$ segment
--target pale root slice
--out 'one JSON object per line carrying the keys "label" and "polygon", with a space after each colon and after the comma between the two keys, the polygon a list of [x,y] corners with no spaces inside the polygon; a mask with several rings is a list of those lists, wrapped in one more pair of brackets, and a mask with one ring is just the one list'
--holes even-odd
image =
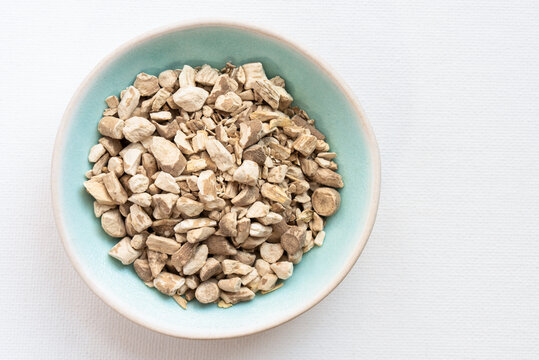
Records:
{"label": "pale root slice", "polygon": [[223,216],[219,222],[219,234],[225,236],[237,236],[238,233],[237,228],[237,213],[233,212],[229,212]]}
{"label": "pale root slice", "polygon": [[271,264],[276,263],[282,256],[284,252],[284,250],[281,245],[280,243],[263,243],[260,247],[260,254],[263,260],[264,260]]}
{"label": "pale root slice", "polygon": [[192,68],[192,67],[188,65],[184,65],[184,66],[179,76],[179,84],[180,88],[184,88],[195,87],[196,83],[195,81],[196,75],[196,70]]}
{"label": "pale root slice", "polygon": [[131,223],[136,232],[139,233],[147,229],[152,225],[152,221],[148,214],[142,209],[140,205],[134,204],[130,206]]}
{"label": "pale root slice", "polygon": [[270,206],[260,201],[257,201],[251,205],[248,210],[245,216],[248,218],[262,218],[268,215],[270,210]]}
{"label": "pale root slice", "polygon": [[147,237],[146,244],[148,249],[166,254],[173,254],[180,249],[181,245],[173,239],[154,235],[153,233]]}
{"label": "pale root slice", "polygon": [[102,181],[91,179],[92,180],[84,181],[84,185],[88,193],[90,193],[99,204],[104,205],[109,205],[113,206],[118,204],[110,197],[107,191],[105,186]]}
{"label": "pale root slice", "polygon": [[325,233],[324,231],[320,231],[316,236],[314,240],[314,244],[318,246],[322,246],[325,238]]}
{"label": "pale root slice", "polygon": [[252,222],[250,227],[250,231],[249,235],[252,237],[262,238],[266,238],[270,235],[272,231],[272,227],[268,226],[265,226],[257,222]]}
{"label": "pale root slice", "polygon": [[208,86],[212,86],[216,83],[219,76],[219,74],[217,70],[206,64],[201,67],[201,69],[196,73],[195,80],[196,82],[202,85]]}
{"label": "pale root slice", "polygon": [[213,139],[206,141],[206,150],[212,160],[221,171],[226,171],[233,167],[234,161],[232,154],[226,149],[220,141]]}
{"label": "pale root slice", "polygon": [[275,285],[278,279],[277,275],[269,273],[267,273],[261,277],[260,282],[258,286],[258,289],[262,291],[267,291],[273,288]]}
{"label": "pale root slice", "polygon": [[119,211],[120,210],[110,210],[106,212],[101,216],[101,224],[106,233],[110,236],[115,237],[124,237],[126,234],[126,230],[124,221]]}
{"label": "pale root slice", "polygon": [[118,114],[121,119],[125,119],[129,118],[137,106],[139,102],[140,96],[140,92],[133,86],[129,86],[125,91],[118,106]]}
{"label": "pale root slice", "polygon": [[173,96],[173,100],[179,107],[188,112],[194,112],[200,110],[204,104],[209,95],[208,91],[201,88],[195,87],[181,87]]}
{"label": "pale root slice", "polygon": [[249,273],[253,268],[236,260],[224,259],[221,264],[223,272],[225,275],[234,274],[241,275],[245,275]]}
{"label": "pale root slice", "polygon": [[255,293],[248,288],[246,287],[241,287],[237,292],[229,293],[225,292],[221,292],[220,297],[226,302],[224,303],[232,304],[236,304],[236,303],[245,301],[249,301],[253,299],[255,295]]}
{"label": "pale root slice", "polygon": [[204,205],[199,202],[186,197],[181,197],[177,200],[176,207],[180,213],[186,216],[191,217],[198,216],[204,209]]}
{"label": "pale root slice", "polygon": [[288,169],[288,165],[281,165],[273,168],[269,171],[267,179],[268,182],[274,183],[278,184],[283,182],[287,173]]}
{"label": "pale root slice", "polygon": [[203,244],[198,246],[192,258],[187,261],[183,267],[183,273],[186,275],[192,275],[198,272],[202,267],[205,263],[208,255],[208,247]]}
{"label": "pale root slice", "polygon": [[155,158],[158,165],[162,170],[174,176],[179,176],[184,170],[186,163],[186,159],[175,144],[161,137],[153,137],[150,147],[150,151]]}
{"label": "pale root slice", "polygon": [[110,172],[105,175],[102,179],[107,191],[110,196],[115,202],[119,204],[123,204],[127,202],[128,197],[127,193],[118,179],[114,172]]}
{"label": "pale root slice", "polygon": [[185,279],[178,275],[166,272],[161,272],[153,281],[154,286],[157,290],[166,295],[170,296],[174,295],[181,286],[185,284]]}
{"label": "pale root slice", "polygon": [[184,243],[179,250],[172,254],[171,260],[171,264],[175,267],[177,271],[181,271],[184,265],[194,256],[198,244],[189,243]]}
{"label": "pale root slice", "polygon": [[222,270],[221,263],[217,260],[215,258],[211,257],[206,260],[206,262],[200,270],[199,275],[201,281],[205,281],[214,276],[222,272]]}
{"label": "pale root slice", "polygon": [[217,223],[216,221],[208,218],[198,218],[194,219],[187,219],[182,221],[177,225],[175,226],[174,231],[178,233],[186,233],[190,230],[203,227],[214,227],[218,224]]}
{"label": "pale root slice", "polygon": [[220,295],[220,291],[218,286],[215,282],[211,281],[203,281],[197,288],[195,292],[195,296],[197,300],[201,303],[205,304],[212,303],[218,300]]}
{"label": "pale root slice", "polygon": [[175,194],[179,194],[180,192],[180,188],[178,184],[176,182],[173,176],[163,171],[160,171],[156,179],[154,181],[155,186],[164,191],[169,192]]}
{"label": "pale root slice", "polygon": [[96,201],[95,200],[93,204],[94,206],[94,213],[95,217],[99,218],[104,213],[117,207],[114,205],[104,205],[100,204]]}
{"label": "pale root slice", "polygon": [[140,174],[136,174],[129,179],[128,182],[129,189],[135,194],[146,194],[145,191],[147,190],[150,183],[149,179],[147,176]]}
{"label": "pale root slice", "polygon": [[341,199],[339,192],[332,188],[322,187],[317,189],[313,192],[312,199],[312,204],[314,209],[319,215],[324,216],[330,216],[334,214],[338,209],[340,207]]}
{"label": "pale root slice", "polygon": [[282,262],[277,262],[271,265],[271,268],[278,278],[284,280],[288,279],[293,273],[293,263],[286,261],[280,261]]}
{"label": "pale root slice", "polygon": [[255,263],[255,268],[257,271],[259,276],[263,276],[269,273],[273,273],[273,270],[271,269],[271,265],[266,261],[263,259],[257,259]]}
{"label": "pale root slice", "polygon": [[216,255],[221,255],[228,256],[237,254],[237,251],[230,243],[225,237],[217,235],[213,236],[210,236],[206,242],[208,249],[209,254]]}
{"label": "pale root slice", "polygon": [[131,247],[130,242],[130,237],[125,237],[117,243],[109,252],[109,255],[120,261],[125,265],[128,265],[134,262],[143,252],[136,250]]}
{"label": "pale root slice", "polygon": [[94,163],[98,161],[106,152],[105,148],[102,144],[98,143],[99,144],[94,145],[90,150],[88,158],[88,161]]}
{"label": "pale root slice", "polygon": [[123,129],[122,129],[124,137],[128,140],[133,143],[138,142],[153,134],[155,132],[156,128],[151,122],[144,118],[139,116],[135,116],[125,120]]}
{"label": "pale root slice", "polygon": [[268,199],[279,203],[285,206],[290,206],[291,200],[283,189],[277,185],[268,183],[264,183],[261,188],[261,195]]}
{"label": "pale root slice", "polygon": [[263,68],[263,65],[259,62],[254,63],[250,63],[242,65],[243,70],[245,74],[245,80],[244,89],[252,89],[254,86],[257,80],[267,80],[267,78]]}
{"label": "pale root slice", "polygon": [[123,120],[112,116],[104,116],[99,122],[98,127],[98,131],[104,136],[109,137],[113,139],[123,139],[123,129],[125,124]]}
{"label": "pale root slice", "polygon": [[158,78],[155,76],[144,73],[139,73],[136,77],[134,84],[134,86],[139,92],[141,96],[151,96],[155,94],[160,88]]}
{"label": "pale root slice", "polygon": [[237,292],[240,290],[242,283],[241,279],[239,277],[235,277],[231,278],[218,280],[218,287],[222,290],[228,292]]}
{"label": "pale root slice", "polygon": [[212,227],[201,227],[203,228],[194,229],[187,232],[187,241],[193,243],[195,243],[203,241],[210,237],[211,235],[215,233],[216,229]]}
{"label": "pale root slice", "polygon": [[328,169],[320,168],[314,173],[313,180],[319,184],[335,188],[341,188],[344,186],[341,175],[333,171]]}
{"label": "pale root slice", "polygon": [[215,102],[215,108],[222,111],[230,113],[236,111],[242,104],[242,100],[236,93],[232,92],[228,92],[228,93],[218,96]]}
{"label": "pale root slice", "polygon": [[153,277],[157,276],[162,270],[165,266],[168,259],[168,258],[167,254],[156,251],[148,250],[147,252],[147,256],[150,269],[151,272]]}
{"label": "pale root slice", "polygon": [[252,186],[255,186],[258,178],[259,178],[259,168],[258,164],[254,162],[249,160],[245,160],[240,167],[237,168],[234,173],[233,178],[234,181]]}

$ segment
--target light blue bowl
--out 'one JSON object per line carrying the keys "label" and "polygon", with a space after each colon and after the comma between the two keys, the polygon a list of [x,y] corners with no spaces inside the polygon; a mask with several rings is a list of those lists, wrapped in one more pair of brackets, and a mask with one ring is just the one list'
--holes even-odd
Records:
{"label": "light blue bowl", "polygon": [[[76,269],[92,290],[110,306],[136,323],[172,336],[208,339],[233,337],[250,334],[277,326],[301,314],[319,302],[341,282],[356,261],[365,245],[374,223],[378,204],[380,185],[380,163],[376,140],[363,112],[344,83],[316,59],[288,41],[264,31],[233,24],[213,23],[199,23],[170,27],[138,38],[121,47],[99,64],[89,75],[77,91],[66,110],[57,137],[53,156],[52,175],[52,194],[56,222],[67,253]],[[156,75],[166,69],[181,68],[185,63],[194,66],[207,63],[220,69],[228,61],[237,64],[261,61],[269,78],[279,74],[285,79],[287,90],[294,96],[294,103],[316,120],[317,127],[326,135],[332,151],[338,154],[339,171],[346,183],[341,192],[342,202],[339,212],[327,222],[325,244],[306,254],[282,288],[266,295],[257,295],[253,301],[239,304],[227,309],[218,308],[215,304],[202,305],[193,300],[186,311],[181,309],[173,299],[145,286],[130,266],[125,267],[106,253],[118,241],[106,235],[93,214],[92,199],[83,188],[84,174],[92,166],[87,162],[88,151],[98,140],[97,124],[105,107],[104,99],[133,83],[136,74],[143,72]]]}

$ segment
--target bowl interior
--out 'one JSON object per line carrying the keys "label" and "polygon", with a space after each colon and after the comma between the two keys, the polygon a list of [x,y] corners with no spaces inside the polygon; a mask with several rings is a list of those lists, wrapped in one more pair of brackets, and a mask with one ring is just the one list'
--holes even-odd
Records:
{"label": "bowl interior", "polygon": [[[56,151],[54,169],[55,208],[58,224],[68,251],[76,267],[95,292],[114,308],[138,323],[171,335],[196,338],[211,338],[241,335],[275,326],[304,311],[324,297],[343,277],[358,255],[370,231],[368,221],[372,221],[373,202],[377,202],[377,177],[373,142],[357,110],[343,91],[330,76],[308,57],[290,45],[266,34],[226,25],[208,25],[188,28],[177,28],[148,37],[118,51],[105,63],[98,67],[75,96],[66,114],[64,130],[59,133]],[[279,75],[286,80],[286,87],[295,99],[294,104],[306,110],[327,137],[332,150],[338,153],[337,159],[345,184],[341,192],[342,202],[340,211],[327,222],[325,246],[310,251],[294,269],[294,274],[279,290],[263,296],[259,295],[251,302],[239,304],[225,310],[214,305],[203,305],[193,302],[188,305],[188,311],[182,310],[172,299],[146,287],[139,279],[131,266],[123,266],[106,253],[118,241],[106,235],[93,214],[93,199],[83,188],[84,174],[91,166],[87,159],[88,151],[98,140],[97,124],[105,107],[104,99],[127,87],[141,71],[155,75],[166,69],[181,68],[184,64],[197,65],[207,63],[219,69],[228,61],[237,64],[258,61],[263,63],[268,77]]]}

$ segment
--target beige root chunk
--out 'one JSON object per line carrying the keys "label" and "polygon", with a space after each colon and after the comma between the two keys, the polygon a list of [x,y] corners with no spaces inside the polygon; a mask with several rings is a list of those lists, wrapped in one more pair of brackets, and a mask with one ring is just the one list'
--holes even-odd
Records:
{"label": "beige root chunk", "polygon": [[265,226],[257,222],[252,222],[250,228],[250,236],[255,237],[268,237],[271,233],[273,228],[269,226]]}
{"label": "beige root chunk", "polygon": [[225,275],[234,274],[242,275],[242,276],[247,274],[254,269],[250,266],[242,263],[236,260],[224,259],[221,264],[223,272]]}
{"label": "beige root chunk", "polygon": [[143,167],[146,172],[146,176],[148,177],[152,177],[157,171],[157,165],[154,156],[148,153],[144,153],[141,158]]}
{"label": "beige root chunk", "polygon": [[181,288],[185,283],[185,279],[178,275],[166,272],[161,272],[153,281],[155,288],[162,293],[169,296],[176,294],[177,290]]}
{"label": "beige root chunk", "polygon": [[133,86],[129,86],[125,91],[118,106],[118,115],[120,119],[126,119],[130,117],[137,106],[139,102],[140,96],[140,92]]}
{"label": "beige root chunk", "polygon": [[253,253],[251,253],[244,251],[237,251],[237,252],[233,257],[234,260],[237,260],[247,265],[252,266],[254,263],[256,259],[257,255]]}
{"label": "beige root chunk", "polygon": [[127,193],[118,179],[114,172],[110,172],[105,175],[102,179],[105,186],[109,195],[115,202],[119,204],[123,204],[127,202],[127,197],[128,199]]}
{"label": "beige root chunk", "polygon": [[233,167],[234,163],[234,160],[231,153],[226,149],[220,141],[213,139],[211,139],[206,142],[206,150],[212,160],[221,171],[226,171]]}
{"label": "beige root chunk", "polygon": [[143,252],[136,250],[131,247],[130,242],[130,237],[125,237],[117,243],[109,252],[109,255],[120,261],[125,265],[128,265],[134,262]]}
{"label": "beige root chunk", "polygon": [[312,199],[313,208],[319,215],[324,216],[330,216],[334,214],[338,209],[340,205],[341,199],[340,194],[333,188],[322,187],[317,189],[313,192]]}
{"label": "beige root chunk", "polygon": [[143,249],[145,246],[146,240],[149,234],[147,232],[143,232],[145,233],[136,234],[132,237],[131,241],[131,245],[134,249],[139,250]]}
{"label": "beige root chunk", "polygon": [[216,182],[216,178],[215,173],[211,170],[206,170],[201,172],[199,176],[197,181],[197,185],[199,190],[199,195],[200,201],[204,202],[208,202],[216,199],[217,197]]}
{"label": "beige root chunk", "polygon": [[170,193],[166,193],[164,194],[157,194],[152,196],[152,203],[154,207],[154,210],[152,214],[156,220],[169,218],[176,203],[179,197],[178,195]]}
{"label": "beige root chunk", "polygon": [[232,92],[228,92],[228,93],[218,96],[215,102],[215,108],[222,111],[227,112],[233,112],[237,110],[242,104],[242,100],[236,93]]}
{"label": "beige root chunk", "polygon": [[201,227],[203,228],[194,229],[187,232],[187,241],[192,243],[196,243],[205,240],[213,234],[216,232],[215,228],[211,227]]}
{"label": "beige root chunk", "polygon": [[105,99],[105,101],[106,103],[109,108],[117,108],[119,104],[119,100],[117,96],[110,96]]}
{"label": "beige root chunk", "polygon": [[287,195],[283,189],[277,185],[274,184],[264,183],[261,188],[261,194],[268,199],[279,203],[285,206],[290,205],[291,199]]}
{"label": "beige root chunk", "polygon": [[140,279],[146,282],[147,281],[152,281],[153,277],[147,260],[140,259],[136,259],[138,260],[135,260],[133,265],[136,272]]}
{"label": "beige root chunk", "polygon": [[229,92],[235,92],[238,88],[238,84],[235,80],[230,78],[227,74],[224,74],[219,76],[207,100],[207,104],[213,104],[219,96]]}
{"label": "beige root chunk", "polygon": [[182,87],[173,95],[173,99],[176,104],[184,110],[188,112],[194,112],[200,110],[206,101],[209,95],[207,91],[201,88],[195,87]]}
{"label": "beige root chunk", "polygon": [[216,84],[218,77],[219,79],[219,74],[217,70],[206,64],[201,67],[201,68],[197,73],[195,77],[196,82],[206,86],[212,86]]}
{"label": "beige root chunk", "polygon": [[228,236],[237,236],[238,233],[237,228],[237,213],[233,212],[229,212],[222,217],[219,223],[219,232],[221,235]]}
{"label": "beige root chunk", "polygon": [[174,299],[179,305],[181,307],[185,310],[187,309],[187,300],[183,297],[177,294],[172,296]]}
{"label": "beige root chunk", "polygon": [[138,74],[134,83],[134,87],[138,89],[141,96],[152,96],[160,89],[159,84],[158,78],[156,77],[142,72],[142,73]]}
{"label": "beige root chunk", "polygon": [[258,289],[262,291],[267,291],[273,288],[275,285],[278,279],[278,277],[274,274],[267,273],[261,277],[260,282],[258,286]]}
{"label": "beige root chunk", "polygon": [[116,208],[116,206],[114,205],[104,205],[100,204],[96,201],[95,200],[93,204],[94,208],[94,213],[95,217],[99,218],[104,213],[112,209]]}
{"label": "beige root chunk", "polygon": [[239,291],[242,284],[241,278],[237,277],[233,277],[235,278],[223,279],[218,281],[218,287],[222,290],[228,292],[237,292]]}
{"label": "beige root chunk", "polygon": [[184,88],[195,87],[196,83],[195,84],[196,71],[192,67],[188,65],[184,65],[184,66],[179,76],[179,84],[180,88]]}
{"label": "beige root chunk", "polygon": [[271,266],[268,262],[263,259],[257,259],[255,263],[255,268],[260,276],[263,276],[269,273],[273,273],[273,270],[271,270]]}
{"label": "beige root chunk", "polygon": [[101,216],[101,224],[103,228],[107,234],[113,237],[124,237],[126,234],[126,230],[124,221],[119,211],[117,210],[110,210],[106,212]]}
{"label": "beige root chunk", "polygon": [[88,158],[89,162],[95,163],[96,162],[105,154],[106,150],[102,144],[98,143],[99,144],[94,145],[90,150]]}
{"label": "beige root chunk", "polygon": [[255,202],[259,196],[259,189],[256,187],[252,186],[248,186],[242,190],[238,195],[231,200],[232,204],[233,204],[237,206],[246,206],[251,204]]}
{"label": "beige root chunk", "polygon": [[208,166],[207,161],[204,159],[195,159],[187,161],[185,170],[183,171],[186,173],[191,173],[198,172],[204,169]]}
{"label": "beige root chunk", "polygon": [[306,237],[306,231],[301,228],[297,226],[291,226],[281,237],[281,245],[285,251],[289,254],[294,254],[301,250],[304,245]]}
{"label": "beige root chunk", "polygon": [[182,221],[177,225],[175,226],[174,230],[178,233],[186,233],[190,230],[203,227],[215,227],[217,224],[217,222],[208,218],[198,218],[194,219],[187,219]]}
{"label": "beige root chunk", "polygon": [[205,304],[212,303],[218,300],[220,295],[220,291],[218,286],[215,282],[209,281],[203,281],[197,288],[195,292],[195,296],[197,300],[201,303]]}
{"label": "beige root chunk", "polygon": [[315,150],[317,139],[315,136],[311,135],[305,135],[305,134],[300,136],[295,140],[293,144],[293,148],[299,152],[304,156],[308,156]]}
{"label": "beige root chunk", "polygon": [[111,198],[106,189],[105,185],[101,182],[97,180],[91,179],[92,180],[84,181],[84,185],[88,193],[90,193],[99,204],[104,205],[117,205],[117,203]]}
{"label": "beige root chunk", "polygon": [[248,237],[241,245],[242,248],[246,250],[252,250],[259,246],[260,245],[265,242],[268,237],[264,236],[265,237]]}
{"label": "beige root chunk", "polygon": [[264,217],[268,215],[270,210],[270,206],[260,201],[256,201],[255,203],[251,205],[247,212],[245,216],[248,218],[260,218]]}
{"label": "beige root chunk", "polygon": [[171,264],[175,267],[177,271],[181,271],[184,265],[194,256],[197,246],[196,244],[191,243],[187,243],[182,244],[180,249],[173,254],[171,258]]}
{"label": "beige root chunk", "polygon": [[240,138],[239,143],[242,148],[246,148],[254,144],[259,141],[262,136],[262,122],[258,120],[251,120],[253,121],[243,122],[240,125]]}
{"label": "beige root chunk", "polygon": [[135,116],[128,119],[124,121],[123,134],[126,139],[133,143],[138,142],[153,134],[156,129],[152,123],[146,119],[142,117]]}
{"label": "beige root chunk", "polygon": [[254,91],[267,103],[274,109],[280,108],[279,107],[280,92],[277,89],[278,87],[274,85],[268,80],[256,80],[254,84]]}
{"label": "beige root chunk", "polygon": [[325,233],[324,231],[320,231],[316,236],[314,240],[314,244],[318,246],[322,246],[325,238]]}
{"label": "beige root chunk", "polygon": [[321,168],[322,169],[318,169],[314,175],[313,180],[318,183],[324,185],[336,188],[341,188],[344,186],[341,175],[330,170]]}
{"label": "beige root chunk", "polygon": [[163,171],[161,171],[158,175],[154,182],[155,186],[159,187],[158,188],[171,193],[175,194],[179,194],[180,192],[180,188],[173,176]]}
{"label": "beige root chunk", "polygon": [[286,174],[288,170],[288,166],[286,165],[281,165],[275,167],[270,170],[268,174],[267,181],[273,183],[280,183],[284,181]]}
{"label": "beige root chunk", "polygon": [[[171,95],[171,92],[163,88],[162,88],[155,94],[153,98],[154,100],[151,107],[151,111],[159,111],[165,104],[167,100]],[[150,118],[151,116],[153,114],[150,114]]]}
{"label": "beige root chunk", "polygon": [[277,262],[271,265],[271,268],[280,280],[281,279],[285,280],[292,276],[293,270],[293,263],[287,261],[283,261],[281,262]]}
{"label": "beige root chunk", "polygon": [[135,194],[137,194],[144,193],[147,189],[149,185],[149,181],[148,177],[141,174],[136,174],[129,179],[128,182],[129,189]]}
{"label": "beige root chunk", "polygon": [[170,141],[160,137],[153,137],[150,147],[151,152],[155,158],[158,165],[162,170],[174,176],[179,176],[184,170],[186,163],[186,159],[176,145]]}
{"label": "beige root chunk", "polygon": [[258,218],[258,220],[261,224],[266,225],[271,225],[279,223],[283,220],[283,217],[280,215],[274,212],[270,212],[264,217],[262,217]]}
{"label": "beige root chunk", "polygon": [[237,223],[237,235],[235,239],[234,240],[236,244],[240,244],[244,242],[248,237],[250,232],[250,223],[251,225],[250,219],[246,218],[242,218],[244,219],[240,219]]}
{"label": "beige root chunk", "polygon": [[146,243],[148,249],[159,252],[171,255],[175,253],[176,251],[180,249],[181,245],[173,239],[155,235],[152,234],[148,236]]}
{"label": "beige root chunk", "polygon": [[282,256],[284,252],[284,250],[281,245],[282,244],[276,243],[263,243],[260,247],[260,254],[262,258],[263,259],[269,263],[272,264],[278,261]]}
{"label": "beige root chunk", "polygon": [[255,186],[259,175],[259,166],[254,162],[249,160],[245,160],[234,172],[233,179],[234,181],[252,186]]}
{"label": "beige root chunk", "polygon": [[221,292],[221,297],[226,303],[231,304],[235,304],[239,302],[248,301],[252,300],[254,298],[255,294],[255,293],[248,288],[246,287],[241,287],[239,291],[232,293]]}
{"label": "beige root chunk", "polygon": [[148,250],[147,253],[149,266],[153,277],[156,277],[162,270],[166,264],[168,258],[167,254],[159,252],[158,251]]}
{"label": "beige root chunk", "polygon": [[198,246],[192,258],[188,260],[183,267],[183,273],[186,275],[192,275],[198,272],[202,267],[205,263],[208,255],[208,247],[203,244]]}
{"label": "beige root chunk", "polygon": [[131,221],[132,225],[135,231],[139,233],[147,229],[152,225],[152,221],[148,214],[138,205],[134,204],[130,206]]}
{"label": "beige root chunk", "polygon": [[221,264],[219,261],[212,257],[213,258],[208,258],[206,262],[199,272],[199,276],[201,281],[205,281],[214,276],[222,272],[222,269]]}
{"label": "beige root chunk", "polygon": [[125,173],[131,175],[135,175],[141,160],[142,155],[145,151],[144,147],[139,143],[132,143],[121,151],[120,154],[123,160]]}
{"label": "beige root chunk", "polygon": [[208,252],[213,255],[236,255],[237,251],[224,237],[215,235],[216,236],[210,236],[206,243],[208,248]]}
{"label": "beige root chunk", "polygon": [[259,61],[255,63],[250,63],[242,65],[245,75],[245,81],[244,88],[248,90],[253,88],[257,80],[267,80],[267,78],[262,65]]}
{"label": "beige root chunk", "polygon": [[104,116],[99,122],[98,127],[98,131],[103,135],[115,139],[123,139],[123,129],[125,124],[123,120],[112,116]]}
{"label": "beige root chunk", "polygon": [[164,88],[175,89],[178,85],[178,76],[174,70],[165,70],[159,74],[158,79],[159,85]]}
{"label": "beige root chunk", "polygon": [[260,145],[253,145],[243,151],[243,153],[242,157],[244,161],[246,160],[250,160],[256,162],[259,166],[264,166],[266,159],[266,155],[262,146]]}
{"label": "beige root chunk", "polygon": [[99,143],[102,144],[112,157],[113,156],[117,156],[122,149],[122,145],[120,141],[117,139],[113,139],[109,137],[103,137],[99,139]]}
{"label": "beige root chunk", "polygon": [[176,207],[180,213],[186,216],[191,217],[198,216],[204,209],[204,205],[201,203],[186,197],[181,197],[177,200]]}
{"label": "beige root chunk", "polygon": [[111,157],[108,162],[107,166],[109,171],[115,173],[117,177],[119,177],[124,174],[124,167],[122,159],[118,157]]}
{"label": "beige root chunk", "polygon": [[179,148],[183,154],[189,155],[194,153],[191,143],[187,140],[187,136],[180,130],[178,130],[175,136],[174,141]]}
{"label": "beige root chunk", "polygon": [[241,277],[241,284],[245,286],[246,285],[247,285],[257,278],[258,277],[259,277],[258,273],[256,269],[253,269],[250,273]]}

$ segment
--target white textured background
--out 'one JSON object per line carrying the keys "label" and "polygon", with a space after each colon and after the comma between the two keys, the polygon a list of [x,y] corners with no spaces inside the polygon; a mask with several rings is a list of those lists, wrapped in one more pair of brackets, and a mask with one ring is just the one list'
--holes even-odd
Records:
{"label": "white textured background", "polygon": [[[261,359],[283,358],[330,359],[538,359],[539,351],[539,3],[535,1],[332,1],[330,5],[304,1],[106,1],[77,2],[41,1],[2,2],[0,26],[0,129],[2,253],[0,263],[0,349],[2,358],[151,359]],[[54,137],[64,109],[77,86],[96,63],[123,42],[143,32],[170,23],[212,17],[256,24],[295,40],[326,60],[339,74],[345,77],[367,112],[381,148],[383,182],[380,209],[374,232],[361,258],[343,284],[318,306],[290,323],[258,335],[227,341],[189,341],[167,337],[142,328],[119,316],[92,293],[74,271],[63,250],[54,224],[50,202],[49,169]]]}

